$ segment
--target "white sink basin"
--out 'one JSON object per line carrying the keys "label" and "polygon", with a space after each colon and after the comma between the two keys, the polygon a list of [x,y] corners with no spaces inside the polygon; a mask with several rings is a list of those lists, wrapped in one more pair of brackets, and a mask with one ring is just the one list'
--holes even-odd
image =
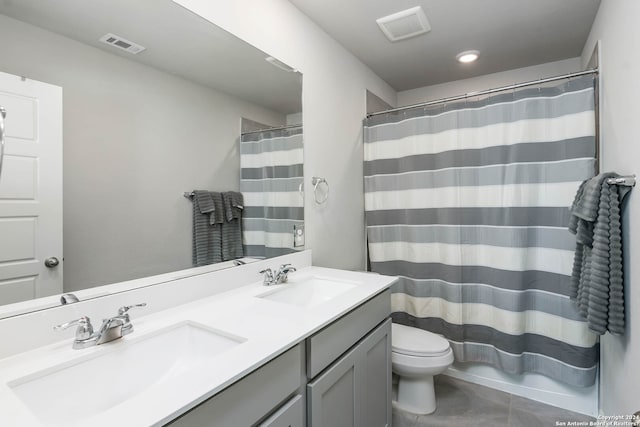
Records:
{"label": "white sink basin", "polygon": [[98,347],[94,354],[46,369],[11,382],[9,386],[41,422],[46,425],[67,425],[76,423],[105,411],[137,395],[152,386],[169,383],[176,377],[197,371],[201,372],[206,366],[211,367],[211,358],[242,343],[245,339],[191,322],[183,322],[134,341],[117,341]]}
{"label": "white sink basin", "polygon": [[312,307],[327,302],[348,291],[356,287],[358,283],[337,280],[315,276],[303,279],[291,279],[286,283],[278,285],[272,285],[274,289],[270,290],[259,295],[256,297],[282,303],[304,307]]}

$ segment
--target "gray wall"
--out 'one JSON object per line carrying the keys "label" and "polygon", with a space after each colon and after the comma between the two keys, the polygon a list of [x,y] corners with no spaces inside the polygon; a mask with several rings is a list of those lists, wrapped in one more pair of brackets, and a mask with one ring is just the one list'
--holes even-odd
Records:
{"label": "gray wall", "polygon": [[[637,100],[640,96],[640,58],[632,52],[640,39],[640,29],[637,19],[640,14],[640,3],[636,0],[602,1],[583,54],[583,63],[587,63],[597,42],[601,42],[601,54],[599,58],[601,93],[601,170],[606,171],[613,170],[622,174],[640,174],[640,147],[638,140],[640,133],[640,111]],[[601,342],[601,410],[607,415],[631,414],[640,410],[640,399],[638,395],[638,381],[640,377],[640,268],[636,251],[640,251],[640,227],[637,222],[640,215],[640,199],[637,186],[627,197],[623,215],[624,266],[627,332],[622,336],[605,335]]]}
{"label": "gray wall", "polygon": [[174,76],[34,27],[0,16],[0,39],[6,41],[0,45],[0,70],[63,87],[64,133],[64,254],[65,292],[72,290],[191,267],[191,203],[181,195],[195,188],[234,190],[239,189],[239,154],[237,146],[241,117],[275,125],[284,124],[284,116]]}
{"label": "gray wall", "polygon": [[373,93],[367,90],[366,93],[366,110],[367,114],[384,111],[394,108],[382,99]]}

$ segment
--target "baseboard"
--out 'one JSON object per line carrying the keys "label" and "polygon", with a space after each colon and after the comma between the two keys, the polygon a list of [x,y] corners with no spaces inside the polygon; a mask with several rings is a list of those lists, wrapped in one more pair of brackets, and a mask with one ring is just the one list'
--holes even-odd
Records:
{"label": "baseboard", "polygon": [[588,388],[575,388],[555,381],[550,378],[536,374],[514,375],[507,374],[487,365],[470,364],[463,366],[452,366],[443,374],[465,381],[478,384],[568,410],[595,417],[599,416],[598,407],[598,383]]}

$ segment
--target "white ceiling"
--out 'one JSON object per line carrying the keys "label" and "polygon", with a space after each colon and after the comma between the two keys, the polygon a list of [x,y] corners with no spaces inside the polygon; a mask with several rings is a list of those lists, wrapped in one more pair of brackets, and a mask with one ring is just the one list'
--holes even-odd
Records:
{"label": "white ceiling", "polygon": [[[287,73],[264,61],[268,55],[169,0],[0,0],[0,13],[109,52],[185,78],[200,84],[285,114],[301,112],[301,77],[299,73]],[[144,46],[148,49],[136,55],[132,55],[119,49],[100,43],[98,39],[109,32]]]}
{"label": "white ceiling", "polygon": [[[512,69],[579,56],[585,43],[601,0],[321,0],[288,0],[293,4],[394,88],[400,91]],[[392,43],[385,38],[376,23],[375,19],[419,5],[423,8],[431,25],[431,32],[414,38]],[[454,57],[458,52],[473,49],[481,51],[480,59],[472,64],[459,64]]]}

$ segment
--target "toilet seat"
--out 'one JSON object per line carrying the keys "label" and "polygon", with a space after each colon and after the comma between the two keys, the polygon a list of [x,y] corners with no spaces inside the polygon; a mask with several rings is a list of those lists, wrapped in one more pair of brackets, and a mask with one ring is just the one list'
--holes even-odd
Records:
{"label": "toilet seat", "polygon": [[409,356],[424,357],[436,357],[443,356],[451,351],[449,343],[447,340],[433,333],[423,330],[399,324],[392,323],[392,352]]}

